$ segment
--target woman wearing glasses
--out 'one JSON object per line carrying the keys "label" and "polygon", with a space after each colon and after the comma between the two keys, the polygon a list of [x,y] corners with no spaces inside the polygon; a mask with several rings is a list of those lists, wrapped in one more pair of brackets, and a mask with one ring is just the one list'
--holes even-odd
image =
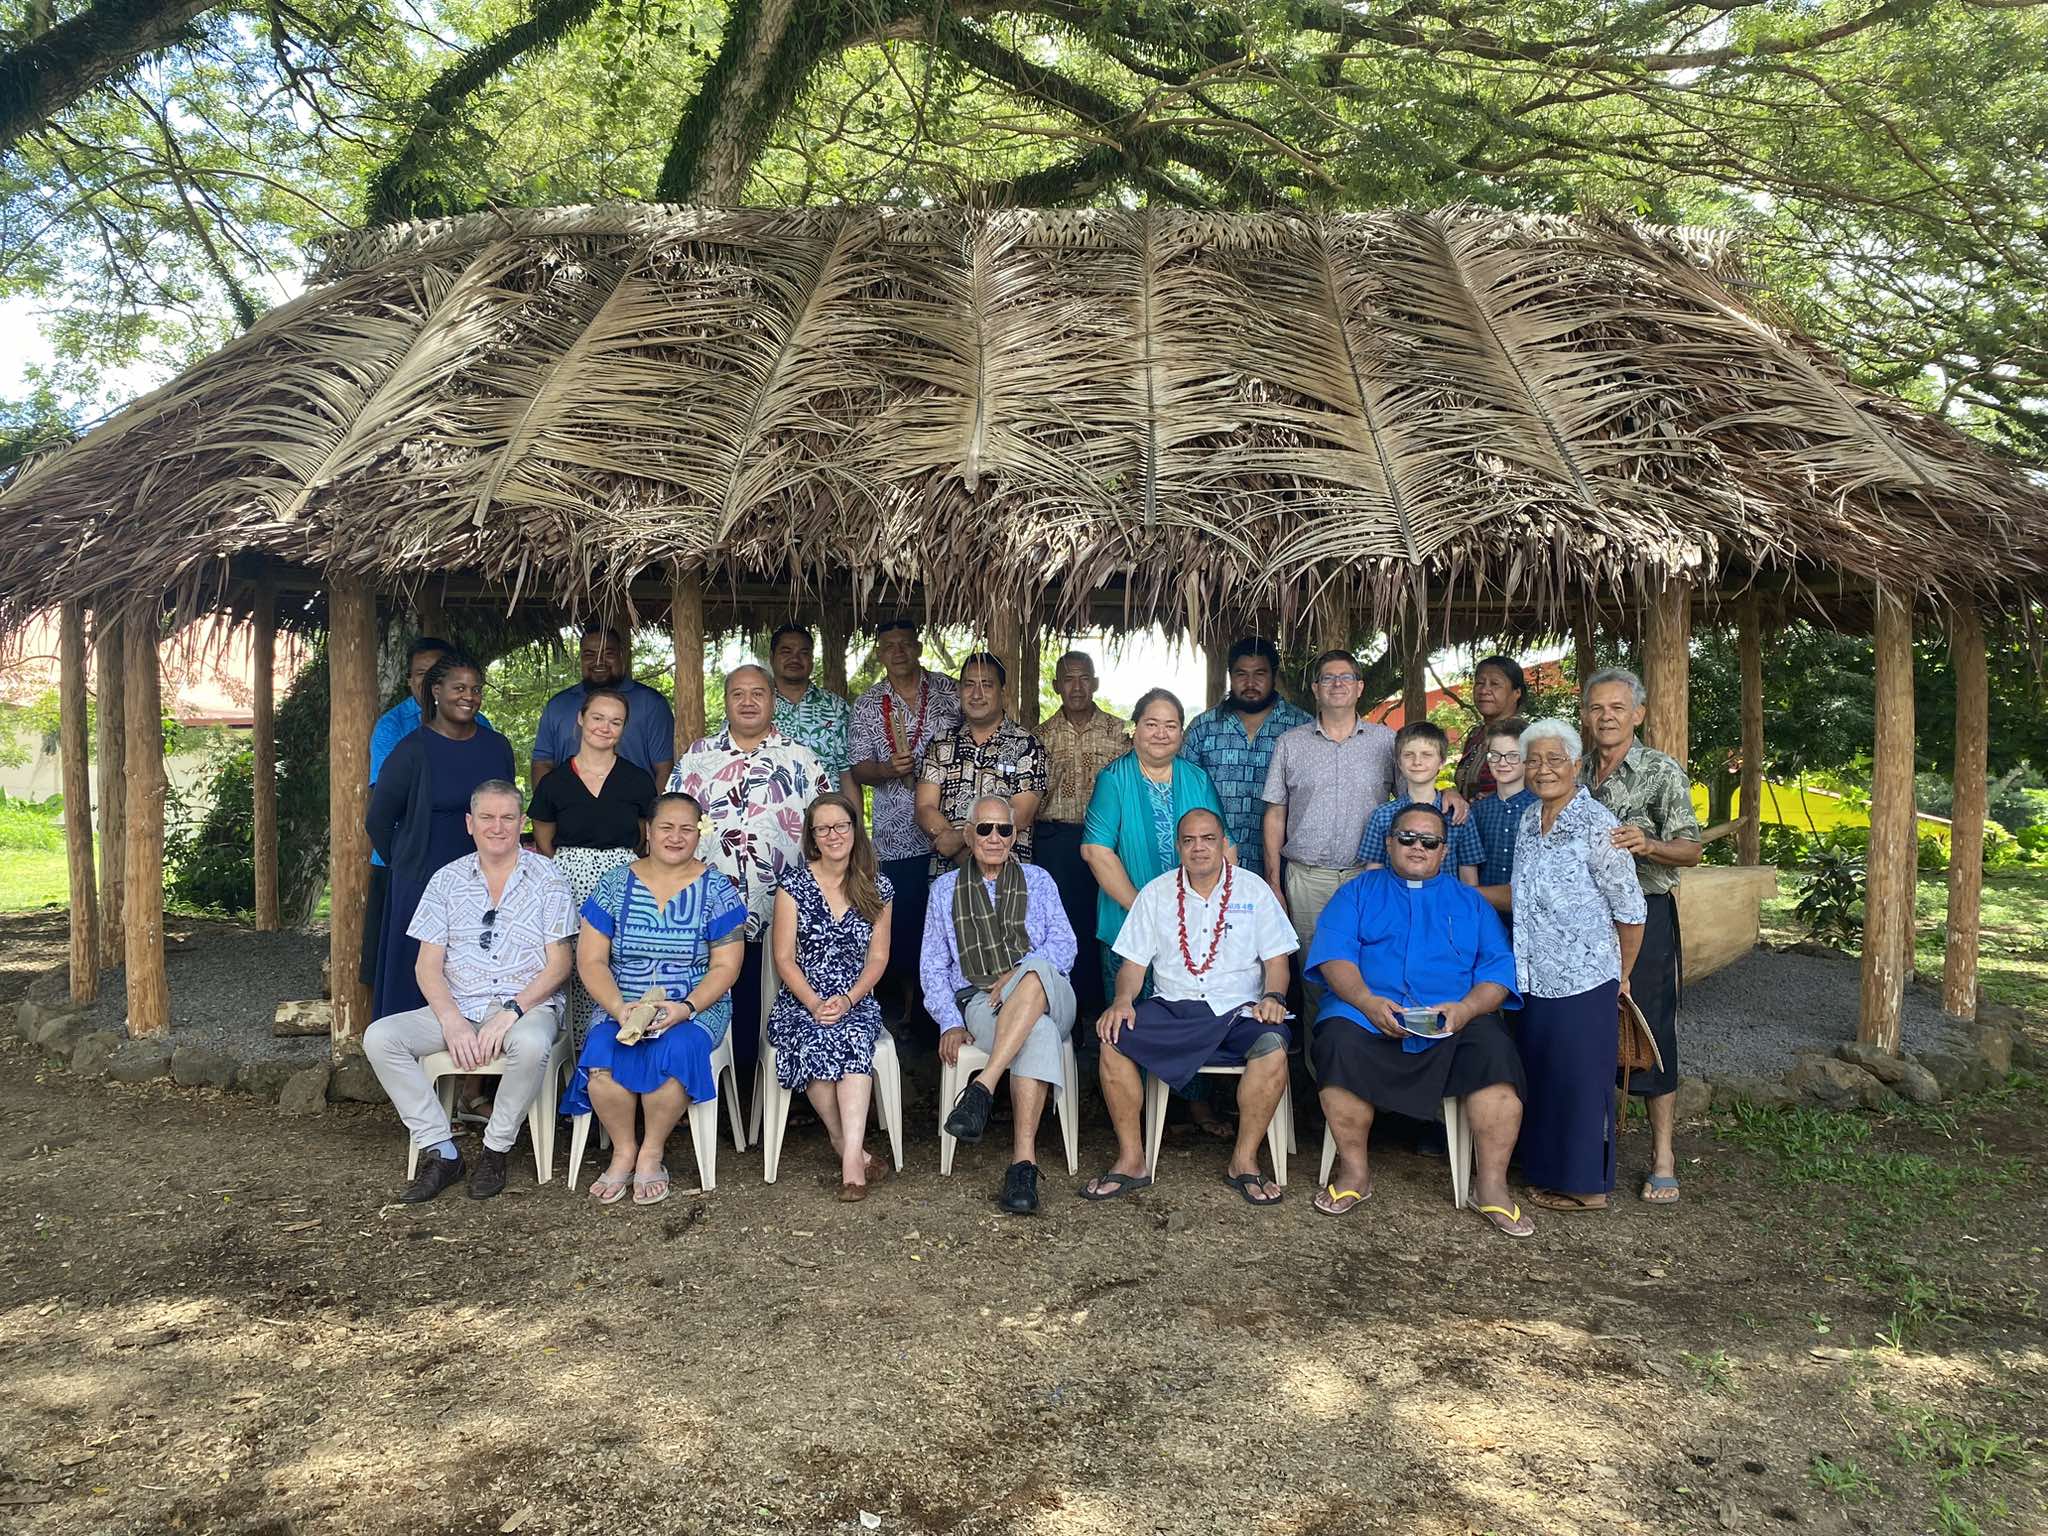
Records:
{"label": "woman wearing glasses", "polygon": [[873,1084],[873,1056],[884,1022],[873,994],[889,961],[892,882],[880,872],[856,803],[838,792],[827,792],[805,808],[800,859],[783,872],[775,896],[770,950],[781,985],[768,1018],[768,1037],[775,1050],[778,1083],[789,1092],[805,1092],[841,1160],[841,1201],[862,1201],[876,1165],[863,1146]]}
{"label": "woman wearing glasses", "polygon": [[[576,971],[596,1006],[563,1109],[570,1116],[594,1111],[611,1138],[611,1164],[590,1190],[600,1204],[616,1203],[631,1187],[635,1204],[660,1203],[671,1191],[664,1155],[666,1138],[690,1104],[716,1097],[710,1058],[731,1023],[730,990],[741,966],[746,908],[732,882],[698,857],[702,807],[689,795],[668,792],[654,799],[647,856],[608,872],[582,907]],[[634,1044],[619,1043],[620,1019],[651,992],[660,999],[654,1018]]]}
{"label": "woman wearing glasses", "polygon": [[1554,718],[1535,723],[1519,738],[1527,783],[1536,798],[1520,819],[1512,877],[1513,947],[1523,1007],[1517,1038],[1528,1082],[1517,1152],[1533,1205],[1568,1212],[1606,1208],[1615,1181],[1615,1083],[1618,1060],[1618,1003],[1641,941],[1646,905],[1631,856],[1610,841],[1618,822],[1578,781],[1582,739],[1571,725]]}
{"label": "woman wearing glasses", "polygon": [[1454,775],[1455,789],[1469,801],[1495,790],[1499,779],[1492,759],[1492,736],[1504,729],[1509,719],[1518,715],[1526,692],[1526,679],[1522,666],[1510,656],[1492,654],[1476,663],[1470,700],[1480,719],[1466,734]]}
{"label": "woman wearing glasses", "polygon": [[373,1019],[425,1007],[415,974],[420,941],[408,932],[427,883],[441,867],[476,851],[467,820],[473,791],[490,780],[513,782],[517,773],[508,739],[478,721],[483,685],[479,664],[458,651],[444,653],[423,676],[422,724],[395,747],[380,768],[364,820],[373,846],[391,871],[389,896],[382,919],[373,992]]}
{"label": "woman wearing glasses", "polygon": [[[576,754],[537,783],[530,809],[537,851],[553,859],[568,883],[579,911],[608,871],[630,862],[644,843],[656,787],[648,771],[618,756],[617,748],[626,728],[630,707],[624,694],[612,688],[589,686],[576,716],[580,742]],[[580,1048],[595,1004],[578,981],[571,986],[569,1015],[574,1045]]]}
{"label": "woman wearing glasses", "polygon": [[1471,821],[1478,834],[1484,855],[1478,882],[1482,892],[1506,921],[1511,922],[1511,881],[1522,813],[1538,799],[1527,786],[1520,737],[1530,724],[1520,716],[1510,716],[1487,726],[1485,762],[1494,780],[1493,791],[1471,802]]}

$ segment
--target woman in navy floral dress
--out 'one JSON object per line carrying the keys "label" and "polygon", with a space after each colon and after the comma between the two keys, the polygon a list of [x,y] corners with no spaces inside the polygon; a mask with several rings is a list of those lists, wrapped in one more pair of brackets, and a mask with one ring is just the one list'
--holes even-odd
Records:
{"label": "woman in navy floral dress", "polygon": [[781,986],[768,1019],[768,1040],[775,1050],[778,1082],[785,1090],[806,1092],[841,1159],[841,1200],[863,1200],[873,1163],[864,1150],[863,1136],[872,1093],[873,1056],[884,1024],[873,992],[888,963],[892,885],[879,871],[856,805],[843,795],[826,792],[806,808],[801,842],[803,859],[784,870],[775,897],[772,951]]}

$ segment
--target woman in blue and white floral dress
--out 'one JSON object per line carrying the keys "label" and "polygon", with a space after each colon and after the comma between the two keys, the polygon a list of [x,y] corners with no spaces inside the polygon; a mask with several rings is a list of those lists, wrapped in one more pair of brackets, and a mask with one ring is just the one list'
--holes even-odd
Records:
{"label": "woman in blue and white floral dress", "polygon": [[[615,1203],[630,1185],[637,1205],[666,1200],[671,1185],[663,1157],[667,1136],[690,1104],[717,1097],[709,1059],[731,1025],[730,989],[740,967],[746,908],[732,882],[697,858],[702,810],[690,795],[667,793],[654,799],[647,857],[608,872],[583,906],[577,956],[578,975],[596,1005],[564,1108],[571,1115],[595,1111],[610,1136],[612,1162],[590,1191],[603,1204]],[[643,1038],[630,1045],[618,1043],[619,1019],[652,988],[666,998]]]}
{"label": "woman in blue and white floral dress", "polygon": [[821,795],[806,809],[801,842],[803,859],[784,870],[775,900],[772,951],[781,986],[768,1019],[768,1038],[775,1050],[778,1082],[786,1090],[806,1093],[841,1160],[841,1200],[861,1200],[875,1165],[863,1149],[864,1130],[873,1087],[873,1056],[884,1026],[874,992],[889,962],[892,883],[879,871],[855,802],[835,792]]}
{"label": "woman in blue and white floral dress", "polygon": [[1528,1082],[1517,1152],[1531,1203],[1552,1211],[1604,1209],[1615,1182],[1615,1083],[1618,1049],[1618,1001],[1641,940],[1646,906],[1631,856],[1610,841],[1618,821],[1578,783],[1581,738],[1568,723],[1551,718],[1531,726],[1520,738],[1527,786],[1538,799],[1523,812],[1512,875],[1513,946],[1523,1007],[1517,1038]]}

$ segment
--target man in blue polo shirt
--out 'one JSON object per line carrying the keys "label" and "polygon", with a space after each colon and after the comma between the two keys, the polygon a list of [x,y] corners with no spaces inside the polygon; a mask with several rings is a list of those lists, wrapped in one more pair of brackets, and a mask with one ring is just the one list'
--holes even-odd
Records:
{"label": "man in blue polo shirt", "polygon": [[578,717],[589,688],[611,688],[626,697],[629,712],[626,728],[617,746],[618,755],[646,770],[657,785],[666,784],[675,758],[675,724],[670,702],[658,691],[629,678],[630,651],[620,631],[595,622],[585,627],[580,650],[582,681],[555,694],[546,705],[538,723],[530,767],[530,783],[533,788],[554,768],[574,756],[580,744]]}

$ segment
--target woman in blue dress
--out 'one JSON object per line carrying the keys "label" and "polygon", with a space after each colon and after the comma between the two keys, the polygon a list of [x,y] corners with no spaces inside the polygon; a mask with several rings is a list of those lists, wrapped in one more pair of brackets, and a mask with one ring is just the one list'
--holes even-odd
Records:
{"label": "woman in blue dress", "polygon": [[767,1023],[781,1088],[806,1093],[841,1160],[841,1201],[864,1200],[875,1165],[863,1147],[873,1085],[873,1057],[884,1024],[873,993],[889,962],[892,883],[880,873],[856,804],[841,794],[822,794],[806,808],[801,845],[803,858],[785,870],[776,892],[771,947],[780,987]]}
{"label": "woman in blue dress", "polygon": [[380,768],[365,818],[372,845],[390,869],[389,895],[381,921],[371,1015],[377,1018],[426,1006],[415,975],[419,943],[408,931],[429,878],[443,866],[476,851],[467,822],[472,794],[486,782],[514,783],[517,773],[508,739],[477,720],[482,697],[482,673],[476,661],[450,650],[429,669],[422,682],[424,702],[421,725],[395,747]]}
{"label": "woman in blue dress", "polygon": [[[742,960],[746,907],[730,880],[698,858],[702,807],[689,795],[668,792],[655,798],[649,829],[649,855],[605,874],[583,906],[577,957],[577,974],[596,1005],[563,1111],[572,1115],[595,1112],[611,1139],[611,1166],[590,1188],[601,1204],[616,1203],[630,1186],[636,1204],[657,1204],[671,1193],[664,1154],[667,1137],[690,1104],[717,1098],[710,1058],[731,1024],[730,990]],[[643,1038],[631,1044],[618,1043],[619,1019],[654,988],[664,999]]]}

